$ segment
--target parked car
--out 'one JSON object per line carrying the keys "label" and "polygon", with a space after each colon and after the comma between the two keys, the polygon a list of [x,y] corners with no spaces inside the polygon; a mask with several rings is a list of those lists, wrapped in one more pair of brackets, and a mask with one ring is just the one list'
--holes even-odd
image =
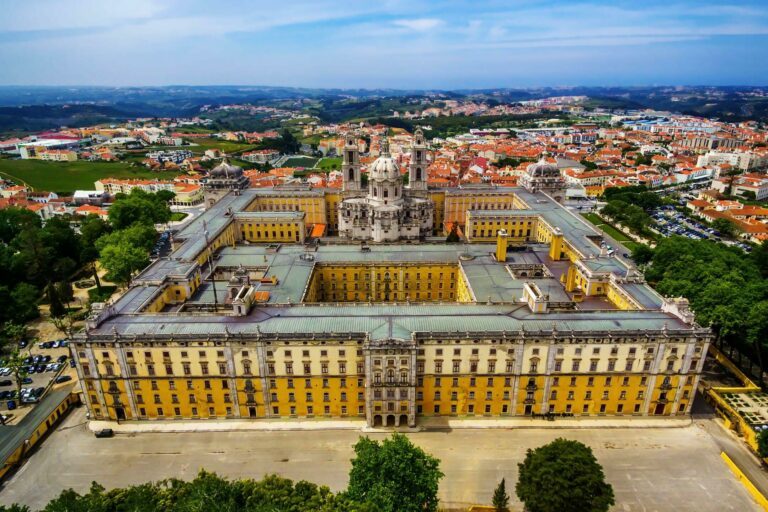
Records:
{"label": "parked car", "polygon": [[75,360],[73,359],[71,359],[70,362],[70,366],[71,368],[75,368],[76,366]]}
{"label": "parked car", "polygon": [[95,432],[95,437],[100,438],[108,438],[113,437],[114,433],[115,432],[111,429],[107,428]]}
{"label": "parked car", "polygon": [[9,400],[6,405],[8,410],[13,410],[17,408],[16,402],[13,400]]}
{"label": "parked car", "polygon": [[12,380],[6,379],[4,380],[0,380],[0,387],[10,386],[13,384]]}
{"label": "parked car", "polygon": [[12,396],[12,392],[8,390],[4,390],[6,391],[0,391],[0,400],[7,400],[11,398]]}
{"label": "parked car", "polygon": [[72,377],[69,375],[61,375],[55,379],[55,383],[60,383],[67,382],[72,380]]}
{"label": "parked car", "polygon": [[33,379],[29,377],[24,377],[22,381],[22,384],[31,384],[33,381]]}
{"label": "parked car", "polygon": [[62,363],[66,361],[68,357],[67,355],[62,355],[58,357],[57,360],[58,363]]}

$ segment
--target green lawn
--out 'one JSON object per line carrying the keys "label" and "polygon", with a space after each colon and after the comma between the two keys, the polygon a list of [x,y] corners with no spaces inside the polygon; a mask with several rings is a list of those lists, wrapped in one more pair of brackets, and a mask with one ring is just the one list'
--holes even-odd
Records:
{"label": "green lawn", "polygon": [[634,241],[622,232],[609,224],[598,215],[593,213],[582,214],[583,217],[617,241],[622,243],[627,242],[635,243]]}
{"label": "green lawn", "polygon": [[341,170],[342,157],[324,157],[317,163],[316,167],[320,169],[327,170]]}
{"label": "green lawn", "polygon": [[310,157],[299,156],[301,157],[293,157],[288,159],[283,165],[285,167],[299,167],[312,168],[317,163],[318,159]]}
{"label": "green lawn", "polygon": [[142,166],[131,166],[126,162],[93,162],[85,161],[63,162],[52,162],[36,160],[20,160],[0,159],[0,174],[18,183],[24,183],[36,190],[51,191],[58,193],[71,193],[78,189],[93,190],[95,181],[107,177],[129,179],[151,178],[156,179],[173,179],[179,172],[154,172]]}
{"label": "green lawn", "polygon": [[203,154],[207,149],[218,149],[228,154],[237,154],[255,149],[258,145],[223,140],[215,138],[191,138],[185,139],[193,145],[185,146],[152,146],[140,152],[143,154],[148,151],[155,150],[177,150],[186,149],[197,155]]}

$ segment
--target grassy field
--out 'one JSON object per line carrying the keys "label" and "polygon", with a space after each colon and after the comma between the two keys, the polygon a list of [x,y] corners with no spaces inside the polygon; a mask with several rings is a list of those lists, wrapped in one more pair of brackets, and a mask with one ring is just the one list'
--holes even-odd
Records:
{"label": "grassy field", "polygon": [[625,234],[609,224],[597,214],[592,213],[581,214],[586,219],[615,240],[620,243],[629,250],[634,250],[637,246],[642,245],[633,240]]}
{"label": "grassy field", "polygon": [[82,161],[68,162],[51,162],[36,160],[19,160],[1,159],[0,164],[0,175],[19,183],[25,184],[36,190],[51,191],[58,193],[71,193],[78,189],[93,190],[95,181],[107,177],[129,179],[153,178],[158,179],[171,179],[179,174],[178,172],[154,172],[144,167],[136,166],[132,167],[126,162],[115,162],[111,163]]}
{"label": "grassy field", "polygon": [[318,160],[316,158],[306,157],[301,156],[299,157],[293,157],[288,159],[283,165],[285,167],[304,167],[309,168],[314,167]]}
{"label": "grassy field", "polygon": [[317,168],[329,171],[330,170],[340,170],[341,168],[342,158],[338,157],[325,157],[318,162],[316,166]]}
{"label": "grassy field", "polygon": [[195,138],[193,139],[188,139],[192,145],[188,146],[152,146],[141,152],[142,154],[151,150],[177,150],[186,149],[192,151],[193,154],[200,155],[209,149],[218,149],[228,154],[237,154],[255,149],[257,145],[223,140],[215,138]]}

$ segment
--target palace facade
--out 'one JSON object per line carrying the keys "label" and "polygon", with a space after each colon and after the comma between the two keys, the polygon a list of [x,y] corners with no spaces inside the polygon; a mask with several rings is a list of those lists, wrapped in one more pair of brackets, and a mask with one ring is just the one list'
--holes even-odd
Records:
{"label": "palace facade", "polygon": [[[711,335],[696,324],[685,300],[661,298],[627,259],[610,248],[600,232],[557,202],[566,187],[556,168],[543,162],[531,165],[521,188],[475,187],[433,190],[426,187],[426,146],[417,132],[406,185],[384,142],[381,155],[369,168],[367,188],[363,186],[357,148],[345,145],[343,191],[290,187],[244,189],[241,169],[228,165],[212,173],[209,209],[174,236],[174,251],[142,271],[115,302],[95,306],[85,331],[73,341],[73,353],[91,418],[126,420],[312,418],[364,418],[370,426],[417,425],[420,417],[527,416],[544,414],[586,416],[675,416],[689,414]],[[463,243],[447,244],[444,239],[455,225]]]}

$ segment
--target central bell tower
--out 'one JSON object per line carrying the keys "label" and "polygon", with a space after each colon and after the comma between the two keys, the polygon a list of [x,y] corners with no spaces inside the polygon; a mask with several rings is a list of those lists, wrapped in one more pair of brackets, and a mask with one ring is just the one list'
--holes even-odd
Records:
{"label": "central bell tower", "polygon": [[409,168],[409,188],[413,190],[427,190],[427,168],[428,164],[427,157],[427,148],[422,130],[418,128],[414,134],[411,152],[411,158]]}
{"label": "central bell tower", "polygon": [[343,191],[358,191],[362,190],[361,175],[361,168],[359,156],[359,149],[357,143],[357,137],[353,134],[347,134],[343,151],[342,171],[343,177]]}

